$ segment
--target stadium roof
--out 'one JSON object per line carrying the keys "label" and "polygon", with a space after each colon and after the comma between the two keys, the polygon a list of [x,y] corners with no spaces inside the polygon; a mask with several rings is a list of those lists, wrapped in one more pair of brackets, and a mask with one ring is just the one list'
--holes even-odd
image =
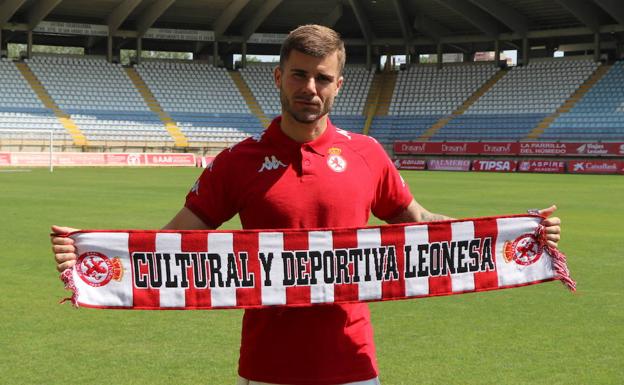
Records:
{"label": "stadium roof", "polygon": [[[118,40],[143,36],[151,28],[213,31],[215,39],[226,44],[239,44],[255,33],[284,34],[301,24],[318,23],[330,26],[340,32],[350,46],[373,46],[399,52],[407,46],[416,46],[420,52],[434,51],[438,43],[443,43],[445,51],[468,52],[493,48],[495,40],[500,40],[502,49],[520,48],[519,42],[526,36],[535,44],[555,46],[566,44],[591,44],[596,33],[601,34],[601,40],[607,43],[624,41],[624,1],[618,0],[87,0],[0,0],[0,23],[4,31],[3,40],[11,42],[23,42],[25,33],[36,29],[42,21],[90,24],[104,26]],[[48,33],[46,37],[35,36],[35,42],[42,44],[77,44],[91,47],[103,44],[104,39],[65,37]],[[173,43],[169,42],[151,43],[146,40],[144,48],[164,47],[163,49],[196,50],[206,49],[207,44]],[[247,50],[254,52],[253,43]],[[259,45],[256,49],[261,54]]]}

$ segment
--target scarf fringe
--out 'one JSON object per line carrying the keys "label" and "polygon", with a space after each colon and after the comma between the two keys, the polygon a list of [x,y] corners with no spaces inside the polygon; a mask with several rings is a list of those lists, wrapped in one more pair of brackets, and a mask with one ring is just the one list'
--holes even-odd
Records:
{"label": "scarf fringe", "polygon": [[78,290],[74,282],[73,278],[72,269],[66,269],[61,273],[60,278],[64,283],[65,289],[71,291],[72,293],[71,297],[66,297],[60,301],[61,304],[70,301],[74,307],[78,308],[79,307],[77,299],[78,297]]}
{"label": "scarf fringe", "polygon": [[545,227],[541,224],[536,228],[535,235],[539,242],[548,252],[552,256],[553,266],[558,280],[572,292],[576,292],[576,282],[571,278],[569,269],[567,265],[567,257],[557,248],[551,247],[547,242]]}

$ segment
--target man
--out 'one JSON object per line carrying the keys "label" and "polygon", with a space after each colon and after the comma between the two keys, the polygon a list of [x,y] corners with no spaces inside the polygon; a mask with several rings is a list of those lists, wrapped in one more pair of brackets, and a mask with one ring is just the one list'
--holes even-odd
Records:
{"label": "man", "polygon": [[[327,27],[307,24],[292,31],[281,48],[280,64],[274,71],[275,84],[279,88],[282,112],[261,135],[248,139],[220,153],[187,195],[185,207],[166,225],[164,229],[214,229],[238,213],[244,229],[252,229],[366,226],[370,212],[389,223],[437,221],[449,218],[428,211],[417,203],[380,145],[372,138],[343,131],[332,125],[328,117],[333,102],[343,83],[342,71],[345,63],[344,45],[337,33]],[[372,329],[367,304],[357,303],[344,305],[321,305],[294,308],[282,307],[248,310],[244,314],[239,365],[239,384],[349,384],[366,385],[379,384]],[[60,237],[52,237],[53,248],[60,271],[73,266],[76,258],[72,240]],[[549,240],[555,247],[559,237],[559,219],[552,218],[545,221]],[[65,233],[71,229],[54,226],[54,233]],[[307,244],[283,245],[287,248],[306,248]],[[554,211],[554,206],[542,212],[548,215]]]}

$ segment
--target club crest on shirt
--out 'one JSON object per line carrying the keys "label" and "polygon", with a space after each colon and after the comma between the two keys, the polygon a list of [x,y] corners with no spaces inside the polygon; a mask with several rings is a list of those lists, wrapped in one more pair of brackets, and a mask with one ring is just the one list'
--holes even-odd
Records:
{"label": "club crest on shirt", "polygon": [[97,252],[88,252],[80,255],[77,261],[76,268],[78,274],[83,281],[89,285],[94,287],[98,287],[106,285],[113,279],[120,281],[123,275],[123,270],[120,258],[116,257],[112,258],[112,259],[101,253]]}
{"label": "club crest on shirt", "polygon": [[526,266],[531,265],[539,260],[543,253],[543,248],[533,234],[528,233],[520,236],[513,241],[506,241],[504,244],[504,257],[506,262],[514,261],[517,265]]}
{"label": "club crest on shirt", "polygon": [[334,171],[339,173],[345,171],[347,167],[347,163],[345,159],[341,155],[341,149],[339,148],[333,147],[328,149],[329,156],[327,160],[328,167]]}

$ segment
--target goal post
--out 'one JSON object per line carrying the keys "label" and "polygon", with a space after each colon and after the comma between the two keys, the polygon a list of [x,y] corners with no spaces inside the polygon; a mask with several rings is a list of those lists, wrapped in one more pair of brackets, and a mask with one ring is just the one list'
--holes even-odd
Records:
{"label": "goal post", "polygon": [[[34,141],[47,142],[46,146],[49,154],[49,171],[53,173],[54,167],[54,160],[53,156],[54,152],[54,130],[36,129],[0,129],[0,147],[6,142],[11,143],[21,140],[30,140]],[[3,139],[3,137],[8,137],[8,139]]]}

